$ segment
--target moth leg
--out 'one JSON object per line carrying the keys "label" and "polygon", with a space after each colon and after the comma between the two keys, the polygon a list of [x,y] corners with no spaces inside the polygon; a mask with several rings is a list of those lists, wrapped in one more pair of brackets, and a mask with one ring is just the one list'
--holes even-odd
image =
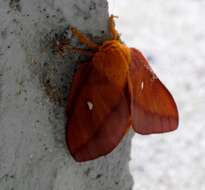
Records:
{"label": "moth leg", "polygon": [[65,51],[72,52],[70,51],[75,52],[85,55],[90,56],[94,55],[92,54],[94,53],[90,50],[86,50],[82,48],[77,48],[70,45],[68,40],[65,40],[61,41],[56,41],[56,43],[55,48],[58,53],[63,57],[65,55]]}
{"label": "moth leg", "polygon": [[88,47],[88,48],[93,49],[97,49],[99,45],[94,42],[85,35],[78,30],[78,29],[74,27],[71,27],[69,28],[73,34],[74,35],[78,38],[80,42]]}
{"label": "moth leg", "polygon": [[81,54],[84,55],[91,56],[95,53],[89,50],[86,50],[82,48],[77,48],[71,47],[70,50]]}
{"label": "moth leg", "polygon": [[120,40],[120,35],[115,28],[115,25],[114,18],[119,18],[117,16],[111,15],[109,18],[108,24],[109,30],[112,35],[112,39],[115,40]]}

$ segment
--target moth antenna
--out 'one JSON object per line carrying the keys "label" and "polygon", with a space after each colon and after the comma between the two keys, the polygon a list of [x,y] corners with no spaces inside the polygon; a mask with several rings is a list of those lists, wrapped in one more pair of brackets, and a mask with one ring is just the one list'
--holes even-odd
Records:
{"label": "moth antenna", "polygon": [[122,41],[120,39],[120,35],[116,29],[115,27],[115,23],[114,19],[116,18],[120,18],[117,16],[111,15],[109,18],[108,25],[110,33],[111,31],[112,38],[113,40],[117,40]]}
{"label": "moth antenna", "polygon": [[77,28],[71,26],[68,28],[72,33],[72,34],[78,38],[80,42],[81,43],[87,46],[88,48],[93,49],[97,49],[99,45],[97,44],[85,35],[78,30]]}

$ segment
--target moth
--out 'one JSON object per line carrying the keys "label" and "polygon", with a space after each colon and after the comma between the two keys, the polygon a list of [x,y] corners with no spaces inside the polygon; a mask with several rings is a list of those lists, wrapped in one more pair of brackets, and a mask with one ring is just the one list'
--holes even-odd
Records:
{"label": "moth", "polygon": [[[117,146],[130,128],[133,128],[135,132],[144,135],[174,131],[178,126],[178,112],[176,104],[171,94],[158,78],[151,68],[146,59],[140,51],[135,48],[130,48],[121,42],[119,34],[115,28],[114,16],[111,16],[108,22],[109,30],[112,36],[111,40],[104,41],[100,46],[73,27],[70,28],[72,33],[78,38],[81,43],[87,46],[90,50],[72,48],[77,51],[92,55],[89,61],[80,65],[74,76],[68,96],[66,110],[67,119],[66,132],[66,141],[71,154],[75,160],[79,162],[92,160],[108,154]],[[63,53],[67,46],[66,44],[59,44],[59,50]]]}

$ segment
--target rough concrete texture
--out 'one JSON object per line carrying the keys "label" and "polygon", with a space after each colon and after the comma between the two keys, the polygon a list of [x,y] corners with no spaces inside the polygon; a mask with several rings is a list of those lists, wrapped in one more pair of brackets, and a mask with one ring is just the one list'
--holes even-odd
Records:
{"label": "rough concrete texture", "polygon": [[65,144],[65,118],[64,114],[65,100],[67,94],[67,90],[72,79],[75,63],[80,58],[76,55],[72,54],[64,58],[53,54],[51,46],[55,33],[62,33],[63,29],[70,24],[77,27],[82,31],[90,34],[95,37],[101,37],[101,41],[108,33],[107,29],[108,7],[106,0],[47,0],[43,1],[39,0],[34,1],[30,0],[1,0],[0,3],[0,190],[82,190],[86,189],[95,190],[112,190],[119,189],[126,190],[131,189],[133,181],[128,168],[128,162],[130,158],[130,145],[131,133],[123,141],[112,153],[107,156],[94,161],[81,164],[75,162],[71,157]]}

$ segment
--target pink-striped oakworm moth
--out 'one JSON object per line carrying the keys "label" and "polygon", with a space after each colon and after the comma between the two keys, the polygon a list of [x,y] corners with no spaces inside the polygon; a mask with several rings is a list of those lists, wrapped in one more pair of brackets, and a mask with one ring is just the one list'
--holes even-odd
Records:
{"label": "pink-striped oakworm moth", "polygon": [[[80,162],[92,160],[110,153],[120,142],[127,132],[130,127],[134,129],[135,132],[143,135],[168,132],[177,129],[178,125],[178,113],[176,104],[171,94],[154,73],[146,59],[138,49],[128,47],[119,39],[119,34],[115,29],[113,15],[109,20],[109,28],[113,39],[105,41],[100,45],[92,41],[76,29],[71,27],[71,30],[76,37],[90,49],[86,50],[74,49],[80,52],[90,52],[91,57],[89,61],[81,64],[74,75],[67,101],[66,113],[67,117],[66,134],[66,141],[71,154],[75,160]],[[67,47],[63,44],[59,49],[62,51]]]}

